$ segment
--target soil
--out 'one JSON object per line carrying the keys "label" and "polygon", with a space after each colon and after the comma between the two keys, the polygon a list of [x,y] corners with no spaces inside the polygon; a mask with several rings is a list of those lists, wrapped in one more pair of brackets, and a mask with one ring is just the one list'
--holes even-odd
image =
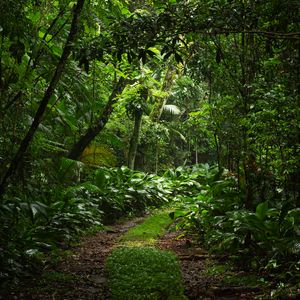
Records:
{"label": "soil", "polygon": [[107,280],[104,268],[104,263],[106,258],[118,241],[119,237],[125,233],[129,228],[133,227],[142,222],[145,218],[137,218],[135,219],[111,226],[106,230],[101,231],[91,236],[84,237],[78,247],[71,249],[74,254],[64,260],[50,269],[44,270],[40,277],[32,278],[24,283],[18,292],[12,292],[1,299],[26,299],[61,300],[66,299],[95,300],[104,300],[109,299],[109,291],[107,285]]}
{"label": "soil", "polygon": [[[104,263],[106,258],[118,242],[119,237],[123,234],[130,228],[142,222],[144,218],[139,218],[114,225],[108,229],[82,239],[81,245],[71,250],[72,254],[53,267],[44,270],[40,277],[32,278],[23,284],[19,290],[11,293],[0,299],[36,299],[51,300],[74,299],[105,300],[109,299],[109,291],[107,285],[107,279],[104,268]],[[178,256],[180,261],[185,288],[185,293],[189,300],[204,299],[208,300],[213,299],[227,300],[232,299],[254,299],[260,292],[258,288],[241,286],[227,285],[222,282],[222,275],[208,275],[206,271],[208,265],[214,264],[215,258],[211,256],[204,250],[188,238],[183,236],[179,238],[179,232],[169,232],[159,240],[157,245],[159,248],[173,251]]]}
{"label": "soil", "polygon": [[168,233],[159,240],[158,245],[159,248],[174,252],[178,257],[180,262],[183,280],[185,288],[185,295],[191,300],[211,300],[216,299],[225,300],[250,300],[261,294],[261,291],[259,287],[238,285],[231,285],[223,282],[223,276],[222,272],[215,274],[211,274],[207,273],[207,269],[212,266],[217,265],[224,262],[225,257],[219,256],[209,255],[207,251],[200,247],[192,238],[174,231]]}

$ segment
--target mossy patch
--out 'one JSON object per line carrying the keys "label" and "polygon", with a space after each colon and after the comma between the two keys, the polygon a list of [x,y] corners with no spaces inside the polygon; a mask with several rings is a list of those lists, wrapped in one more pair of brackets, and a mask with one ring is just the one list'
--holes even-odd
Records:
{"label": "mossy patch", "polygon": [[111,300],[125,300],[129,299],[144,300],[157,300],[161,299],[170,300],[181,300],[186,299],[183,293],[184,291],[179,264],[175,255],[170,252],[157,249],[154,246],[158,238],[163,235],[173,221],[169,216],[170,210],[152,213],[143,223],[129,230],[120,240],[120,245],[111,254],[108,258],[106,264],[106,268],[109,275],[109,285],[111,292]]}
{"label": "mossy patch", "polygon": [[183,294],[183,289],[180,269],[176,258],[174,254],[151,247],[121,247],[114,250],[107,260],[106,266],[109,276],[109,283],[111,291],[111,300],[125,300],[129,299],[144,300],[148,299],[153,300],[163,299],[170,300],[181,300],[186,298]]}
{"label": "mossy patch", "polygon": [[120,241],[121,245],[135,246],[139,246],[154,245],[157,239],[158,238],[163,235],[167,227],[173,222],[169,215],[169,211],[162,211],[164,212],[154,213],[150,216],[141,224],[131,229],[122,237]]}

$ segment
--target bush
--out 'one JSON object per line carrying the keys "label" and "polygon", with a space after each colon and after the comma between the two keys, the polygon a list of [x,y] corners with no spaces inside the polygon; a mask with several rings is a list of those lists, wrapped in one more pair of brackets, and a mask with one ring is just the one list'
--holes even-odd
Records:
{"label": "bush", "polygon": [[[126,167],[116,168],[107,168],[87,169],[88,173],[81,182],[71,180],[78,167],[84,167],[75,161],[63,159],[58,172],[57,183],[43,182],[40,186],[32,185],[27,193],[22,190],[15,190],[13,195],[7,195],[0,204],[0,221],[2,225],[0,232],[0,288],[3,281],[18,280],[18,278],[42,268],[40,264],[47,260],[42,255],[58,248],[67,248],[83,234],[87,231],[94,228],[101,228],[103,223],[113,222],[122,216],[143,214],[150,207],[158,207],[168,202],[172,191],[169,186],[169,180],[158,176],[132,170]],[[65,177],[70,178],[70,183],[63,184]]]}

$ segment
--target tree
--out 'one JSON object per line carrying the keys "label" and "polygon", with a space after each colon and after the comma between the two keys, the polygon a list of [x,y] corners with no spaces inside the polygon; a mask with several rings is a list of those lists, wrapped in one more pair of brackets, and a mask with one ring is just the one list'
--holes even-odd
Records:
{"label": "tree", "polygon": [[12,160],[7,170],[2,179],[0,186],[0,197],[4,194],[8,179],[14,174],[28,147],[38,127],[41,122],[47,106],[52,95],[61,77],[64,70],[65,65],[70,54],[72,49],[72,44],[75,40],[78,29],[78,24],[80,15],[84,4],[84,0],[78,0],[73,12],[73,17],[71,26],[69,34],[64,48],[62,54],[56,67],[55,71],[51,80],[37,110],[32,123],[27,133],[23,139],[18,150]]}
{"label": "tree", "polygon": [[113,110],[113,105],[117,102],[118,98],[118,94],[120,94],[126,85],[126,80],[122,77],[120,77],[111,94],[107,103],[104,108],[100,118],[95,121],[72,147],[68,154],[68,158],[78,160],[84,150],[91,142],[99,134],[106,124]]}

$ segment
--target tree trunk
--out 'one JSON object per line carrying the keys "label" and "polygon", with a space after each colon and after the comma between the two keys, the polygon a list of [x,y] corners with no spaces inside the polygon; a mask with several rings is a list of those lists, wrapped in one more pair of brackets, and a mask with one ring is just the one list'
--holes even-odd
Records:
{"label": "tree trunk", "polygon": [[196,137],[195,150],[195,164],[198,165],[198,140]]}
{"label": "tree trunk", "polygon": [[217,160],[218,169],[220,172],[222,168],[221,167],[221,157],[220,148],[220,144],[217,133],[214,133],[214,139],[216,148]]}
{"label": "tree trunk", "polygon": [[[155,122],[156,121],[157,123],[160,119],[161,115],[163,111],[164,105],[166,104],[167,98],[165,97],[163,98],[159,98],[151,113],[150,114],[150,119]],[[169,91],[172,86],[174,78],[175,73],[176,75],[176,70],[174,66],[172,65],[170,65],[167,70],[164,80],[161,90],[166,92]]]}
{"label": "tree trunk", "polygon": [[110,116],[113,111],[113,106],[118,100],[117,96],[122,92],[126,85],[127,81],[122,77],[121,77],[116,85],[113,90],[106,105],[105,106],[100,118],[91,126],[87,129],[86,133],[82,136],[80,138],[73,146],[67,156],[69,158],[75,160],[79,159],[82,154],[84,150],[91,142],[103,129],[108,121]]}
{"label": "tree trunk", "polygon": [[158,166],[159,152],[159,148],[158,141],[156,142],[155,155],[155,174],[159,173],[158,172]]}
{"label": "tree trunk", "polygon": [[32,140],[35,133],[38,127],[41,122],[49,101],[54,92],[57,85],[61,77],[64,70],[65,65],[69,56],[71,52],[72,48],[78,29],[78,25],[79,19],[85,0],[78,0],[76,5],[73,11],[73,17],[71,27],[64,49],[53,76],[46,91],[43,98],[40,103],[39,107],[34,117],[34,119],[27,133],[21,143],[17,152],[13,158],[11,162],[9,167],[4,175],[0,185],[0,197],[2,197],[5,192],[8,180],[16,171],[29,145]]}
{"label": "tree trunk", "polygon": [[134,169],[135,167],[135,160],[138,146],[140,134],[141,125],[142,121],[142,115],[143,115],[142,111],[138,110],[136,110],[134,116],[134,127],[132,135],[130,141],[127,164],[129,168]]}

